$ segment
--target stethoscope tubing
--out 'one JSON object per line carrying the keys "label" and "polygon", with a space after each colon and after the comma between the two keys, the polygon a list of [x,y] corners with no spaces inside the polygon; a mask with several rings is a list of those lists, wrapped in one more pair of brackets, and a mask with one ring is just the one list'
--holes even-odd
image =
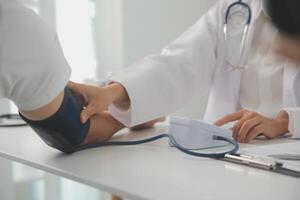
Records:
{"label": "stethoscope tubing", "polygon": [[249,25],[250,25],[252,18],[252,11],[249,5],[245,3],[240,0],[236,2],[231,4],[227,9],[225,13],[225,19],[224,24],[226,24],[227,26],[228,22],[229,16],[232,8],[236,6],[241,6],[245,7],[248,11],[248,16],[246,24]]}
{"label": "stethoscope tubing", "polygon": [[158,135],[153,137],[141,140],[133,141],[108,141],[100,143],[90,144],[83,145],[76,148],[76,151],[78,151],[95,148],[107,146],[130,146],[143,144],[155,141],[164,138],[168,138],[175,148],[184,153],[192,156],[210,158],[218,159],[220,158],[224,158],[226,154],[232,154],[238,152],[239,148],[239,144],[235,141],[232,139],[220,136],[213,135],[212,139],[214,140],[223,141],[227,142],[232,145],[234,147],[230,150],[218,153],[202,153],[190,150],[183,147],[179,144],[176,141],[172,135],[168,134],[164,134]]}
{"label": "stethoscope tubing", "polygon": [[227,9],[225,13],[224,25],[223,29],[224,35],[225,45],[225,49],[229,48],[228,47],[228,24],[229,19],[232,8],[236,6],[242,6],[246,8],[248,12],[247,20],[244,28],[242,41],[240,49],[240,59],[237,65],[236,66],[232,66],[232,70],[229,71],[233,71],[237,69],[244,69],[241,62],[242,62],[242,58],[245,50],[246,42],[252,18],[252,11],[249,5],[243,2],[241,1],[243,0],[240,0],[236,2],[231,4]]}

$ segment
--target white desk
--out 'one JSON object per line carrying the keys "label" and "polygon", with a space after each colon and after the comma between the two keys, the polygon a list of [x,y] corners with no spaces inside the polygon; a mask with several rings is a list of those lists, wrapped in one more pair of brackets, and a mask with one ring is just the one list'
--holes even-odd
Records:
{"label": "white desk", "polygon": [[[129,147],[108,147],[89,150],[67,156],[47,147],[33,132],[30,128],[0,128],[0,156],[64,177],[77,181],[132,200],[139,199],[183,200],[183,199],[194,200],[204,199],[207,200],[214,200],[225,199],[236,200],[241,199],[246,200],[261,199],[280,200],[284,199],[294,200],[300,200],[300,179],[295,178],[248,167],[209,159],[199,159],[185,155],[175,149],[169,147],[166,140],[144,145]],[[254,145],[245,145],[241,148],[247,151],[247,148],[257,146],[266,146],[278,143],[291,143],[297,141],[283,140],[267,142],[258,142]],[[153,129],[129,136],[134,138],[145,137],[150,134],[153,134]],[[162,132],[166,129],[162,124],[155,129],[156,132]]]}

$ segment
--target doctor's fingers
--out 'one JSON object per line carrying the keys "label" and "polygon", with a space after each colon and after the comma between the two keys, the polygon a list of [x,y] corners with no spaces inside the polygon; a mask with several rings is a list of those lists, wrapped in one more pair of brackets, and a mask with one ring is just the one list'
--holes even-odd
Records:
{"label": "doctor's fingers", "polygon": [[260,135],[264,133],[264,127],[263,125],[259,125],[255,127],[249,132],[244,140],[245,143],[248,143],[253,140]]}
{"label": "doctor's fingers", "polygon": [[262,119],[258,117],[251,119],[245,121],[242,126],[238,134],[236,139],[237,139],[238,142],[245,142],[245,140],[248,134],[252,131],[256,132],[256,127],[262,124]]}
{"label": "doctor's fingers", "polygon": [[259,116],[258,113],[249,111],[244,111],[244,114],[242,118],[236,122],[236,123],[232,129],[233,131],[233,138],[237,139],[237,137],[244,123],[249,120],[255,118]]}
{"label": "doctor's fingers", "polygon": [[243,117],[245,111],[243,110],[235,113],[233,113],[228,115],[220,119],[214,123],[215,125],[220,127],[228,123],[239,120]]}
{"label": "doctor's fingers", "polygon": [[236,123],[232,129],[233,134],[232,137],[236,140],[238,140],[238,136],[241,128],[246,121],[250,119],[251,118],[245,117],[242,118],[238,121]]}
{"label": "doctor's fingers", "polygon": [[97,105],[94,103],[89,103],[91,104],[87,105],[88,106],[84,108],[81,113],[80,118],[81,123],[83,123],[83,124],[87,122],[89,118],[96,114],[98,114],[98,105]]}

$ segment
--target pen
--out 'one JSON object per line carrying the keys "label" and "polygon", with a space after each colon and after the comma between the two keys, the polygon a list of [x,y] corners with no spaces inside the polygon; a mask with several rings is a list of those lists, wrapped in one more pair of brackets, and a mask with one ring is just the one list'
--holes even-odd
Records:
{"label": "pen", "polygon": [[283,163],[277,162],[273,160],[269,159],[251,156],[247,155],[237,154],[226,154],[224,159],[223,160],[236,163],[239,164],[241,164],[253,167],[268,170],[273,170],[283,166]]}
{"label": "pen", "polygon": [[300,161],[300,154],[276,154],[272,155],[269,155],[269,157],[271,157],[283,160],[289,160]]}

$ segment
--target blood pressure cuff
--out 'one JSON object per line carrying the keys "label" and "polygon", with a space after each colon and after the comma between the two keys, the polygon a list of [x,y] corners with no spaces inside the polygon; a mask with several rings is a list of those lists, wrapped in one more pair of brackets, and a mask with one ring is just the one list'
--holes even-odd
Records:
{"label": "blood pressure cuff", "polygon": [[42,139],[45,142],[50,146],[59,150],[65,153],[71,153],[75,152],[77,147],[84,141],[87,136],[90,126],[90,121],[84,124],[80,123],[80,114],[83,108],[83,106],[79,99],[74,95],[70,89],[66,88],[64,91],[64,98],[62,103],[58,111],[52,116],[47,119],[39,121],[32,121],[27,119],[20,114],[24,121],[26,121],[29,125]]}

